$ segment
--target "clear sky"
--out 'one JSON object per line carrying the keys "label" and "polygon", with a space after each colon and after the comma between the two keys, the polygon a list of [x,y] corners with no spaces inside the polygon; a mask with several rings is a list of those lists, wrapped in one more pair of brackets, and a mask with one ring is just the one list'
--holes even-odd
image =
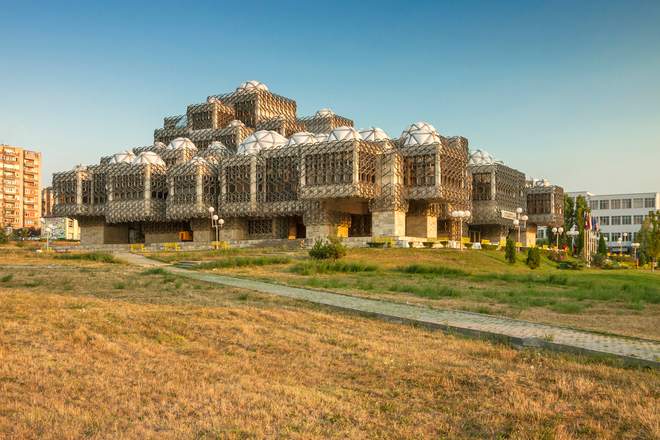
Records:
{"label": "clear sky", "polygon": [[273,91],[297,100],[299,115],[308,115],[325,106],[353,119],[358,127],[376,125],[396,137],[408,123],[429,120],[442,134],[467,136],[471,149],[482,148],[532,177],[545,177],[569,190],[589,190],[596,193],[660,190],[660,1],[388,2],[224,2],[220,1],[94,2],[0,1],[0,142],[43,151],[45,185],[54,171],[71,169],[76,163],[97,163],[99,156],[153,143],[153,129],[162,125],[163,116],[185,113],[186,104],[203,101],[210,94],[232,91],[243,80],[258,79]]}

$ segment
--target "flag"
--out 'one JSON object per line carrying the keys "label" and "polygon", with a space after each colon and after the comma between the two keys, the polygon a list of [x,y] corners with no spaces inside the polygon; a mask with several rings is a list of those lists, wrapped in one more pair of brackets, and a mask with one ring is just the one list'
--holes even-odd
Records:
{"label": "flag", "polygon": [[591,230],[592,228],[591,218],[590,213],[586,212],[585,213],[585,230]]}

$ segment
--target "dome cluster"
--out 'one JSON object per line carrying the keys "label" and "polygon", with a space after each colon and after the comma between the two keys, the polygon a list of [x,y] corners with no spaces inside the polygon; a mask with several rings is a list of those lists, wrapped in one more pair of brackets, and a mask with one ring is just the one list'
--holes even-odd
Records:
{"label": "dome cluster", "polygon": [[197,148],[194,144],[190,139],[186,138],[179,137],[171,141],[169,145],[167,146],[167,150],[175,150],[190,149],[197,152]]}
{"label": "dome cluster", "polygon": [[135,157],[131,163],[131,164],[136,165],[156,165],[165,167],[166,165],[162,158],[156,153],[152,151],[144,151]]}
{"label": "dome cluster", "polygon": [[269,91],[268,87],[263,83],[256,80],[252,80],[241,83],[235,92],[252,92],[260,90],[263,91]]}
{"label": "dome cluster", "polygon": [[440,136],[434,126],[426,122],[417,122],[412,124],[402,132],[400,139],[402,147],[407,147],[440,142]]}
{"label": "dome cluster", "polygon": [[330,133],[327,140],[330,141],[360,140],[361,138],[360,134],[355,128],[347,126],[341,126],[333,129]]}
{"label": "dome cluster", "polygon": [[330,117],[335,115],[334,111],[329,108],[325,108],[318,110],[315,114],[316,117]]}
{"label": "dome cluster", "polygon": [[370,128],[363,129],[359,131],[360,135],[363,140],[368,141],[376,142],[388,140],[390,139],[387,133],[383,130],[379,128],[375,127],[368,127]]}
{"label": "dome cluster", "polygon": [[297,132],[290,136],[288,141],[286,145],[289,146],[301,144],[313,143],[317,141],[314,134],[308,132],[302,131],[304,132]]}
{"label": "dome cluster", "polygon": [[285,137],[274,131],[270,130],[259,130],[247,137],[237,148],[237,154],[255,154],[262,150],[276,148],[286,145],[288,141]]}
{"label": "dome cluster", "polygon": [[471,153],[468,165],[489,165],[498,163],[500,164],[503,162],[495,160],[494,156],[485,150],[477,149]]}
{"label": "dome cluster", "polygon": [[111,164],[126,163],[130,163],[134,160],[135,156],[135,154],[131,151],[126,150],[121,152],[114,154],[111,158],[109,162]]}

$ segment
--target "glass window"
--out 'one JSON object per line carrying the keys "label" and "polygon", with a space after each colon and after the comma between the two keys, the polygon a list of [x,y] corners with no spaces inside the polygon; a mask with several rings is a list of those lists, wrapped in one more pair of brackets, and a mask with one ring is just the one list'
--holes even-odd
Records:
{"label": "glass window", "polygon": [[655,208],[655,199],[653,198],[645,198],[644,201],[644,207],[647,208]]}
{"label": "glass window", "polygon": [[633,219],[633,223],[636,224],[642,224],[643,222],[644,216],[642,215],[635,215]]}
{"label": "glass window", "polygon": [[643,208],[644,203],[644,199],[640,198],[636,198],[634,199],[633,200],[633,208]]}
{"label": "glass window", "polygon": [[621,199],[614,199],[612,200],[611,201],[611,209],[621,209]]}
{"label": "glass window", "polygon": [[616,241],[621,237],[621,233],[619,232],[614,232],[612,233],[611,234],[611,241]]}
{"label": "glass window", "polygon": [[594,200],[593,200],[589,202],[589,205],[590,209],[594,210],[598,209],[599,203],[598,201]]}
{"label": "glass window", "polygon": [[598,218],[601,225],[610,225],[610,217],[608,216],[602,216]]}
{"label": "glass window", "polygon": [[628,209],[632,208],[632,200],[630,199],[622,199],[621,201],[622,205],[622,209]]}
{"label": "glass window", "polygon": [[626,225],[630,225],[631,223],[631,216],[627,215],[628,216],[622,216],[622,224]]}
{"label": "glass window", "polygon": [[621,223],[621,216],[612,216],[611,219],[612,220],[611,224],[614,225],[620,225]]}
{"label": "glass window", "polygon": [[609,209],[609,200],[601,200],[599,201],[600,207],[600,209]]}

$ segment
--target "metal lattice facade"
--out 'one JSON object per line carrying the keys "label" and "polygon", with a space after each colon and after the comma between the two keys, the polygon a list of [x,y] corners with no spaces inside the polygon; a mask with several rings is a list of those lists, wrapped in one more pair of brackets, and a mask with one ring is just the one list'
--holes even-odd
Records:
{"label": "metal lattice facade", "polygon": [[[373,127],[360,131],[353,128],[353,121],[325,108],[308,117],[297,117],[295,100],[272,93],[261,83],[249,80],[232,93],[209,96],[205,103],[188,106],[185,115],[166,117],[162,127],[154,131],[154,144],[101,158],[99,165],[80,166],[71,171],[54,174],[53,185],[56,197],[55,215],[80,218],[84,236],[87,228],[89,241],[114,242],[141,240],[174,240],[177,233],[193,232],[195,240],[210,240],[209,207],[225,220],[223,235],[227,238],[242,239],[341,236],[407,236],[434,237],[441,229],[455,237],[458,226],[450,214],[454,210],[475,209],[474,222],[498,222],[497,209],[511,209],[532,199],[535,207],[538,189],[524,190],[524,174],[500,164],[468,165],[470,159],[467,138],[441,136],[431,124],[420,122],[411,125],[398,138],[390,138],[380,129]],[[552,204],[560,196],[555,192]],[[539,206],[547,207],[544,198]]]}

